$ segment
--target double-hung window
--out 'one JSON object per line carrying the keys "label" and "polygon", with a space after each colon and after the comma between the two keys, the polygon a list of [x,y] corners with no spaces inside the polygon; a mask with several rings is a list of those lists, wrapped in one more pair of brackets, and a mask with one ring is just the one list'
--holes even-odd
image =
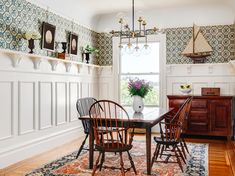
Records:
{"label": "double-hung window", "polygon": [[[131,79],[140,78],[138,79],[143,79],[150,82],[153,87],[153,89],[148,93],[144,99],[144,105],[148,107],[158,107],[160,104],[159,100],[160,94],[159,96],[160,86],[160,67],[159,69],[160,61],[159,63],[160,55],[160,43],[158,42],[152,42],[148,43],[151,49],[151,50],[150,54],[142,54],[139,56],[134,55],[136,54],[126,54],[124,51],[123,53],[120,57],[120,69],[119,84],[120,88],[119,89],[119,93],[120,103],[124,106],[131,106],[133,101],[133,98],[129,95],[128,88],[128,81]],[[140,43],[139,46],[141,49],[144,45],[144,43]]]}

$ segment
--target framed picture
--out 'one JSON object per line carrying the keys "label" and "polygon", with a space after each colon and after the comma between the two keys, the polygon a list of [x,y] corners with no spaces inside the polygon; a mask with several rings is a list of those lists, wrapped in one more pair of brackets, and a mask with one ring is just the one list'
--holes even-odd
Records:
{"label": "framed picture", "polygon": [[43,22],[42,27],[42,49],[45,49],[50,51],[54,51],[55,45],[55,34],[56,28],[55,26],[45,22]]}
{"label": "framed picture", "polygon": [[78,45],[78,35],[74,34],[75,33],[70,33],[69,38],[69,42],[70,40],[69,45],[69,53],[75,55],[77,55]]}

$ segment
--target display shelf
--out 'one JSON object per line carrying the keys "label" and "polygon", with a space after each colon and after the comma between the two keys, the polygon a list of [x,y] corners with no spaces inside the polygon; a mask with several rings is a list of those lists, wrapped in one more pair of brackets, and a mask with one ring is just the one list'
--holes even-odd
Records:
{"label": "display shelf", "polygon": [[80,73],[82,67],[87,67],[89,75],[94,69],[97,69],[98,73],[100,74],[104,68],[111,68],[112,70],[112,66],[102,66],[93,64],[89,64],[71,60],[67,60],[55,58],[53,57],[45,56],[34,54],[25,53],[23,52],[6,49],[0,49],[0,53],[3,53],[9,56],[11,60],[13,68],[14,67],[18,67],[23,58],[30,58],[34,65],[34,69],[40,69],[40,67],[42,60],[46,60],[50,63],[52,71],[56,71],[58,63],[63,63],[66,69],[66,72],[70,72],[70,69],[72,65],[77,65],[78,73]]}

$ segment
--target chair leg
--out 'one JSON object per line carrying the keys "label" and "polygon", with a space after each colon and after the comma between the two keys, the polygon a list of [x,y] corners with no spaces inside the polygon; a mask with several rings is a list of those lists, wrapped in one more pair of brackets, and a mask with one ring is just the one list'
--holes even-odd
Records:
{"label": "chair leg", "polygon": [[124,165],[122,154],[122,152],[119,152],[120,156],[120,161],[121,171],[121,175],[124,176],[125,176]]}
{"label": "chair leg", "polygon": [[99,152],[99,154],[95,164],[93,168],[92,176],[94,176],[98,166],[101,154],[101,152]]}
{"label": "chair leg", "polygon": [[158,159],[157,158],[159,154],[160,148],[160,144],[157,144],[154,154],[152,158],[151,168],[152,168],[154,161]]}
{"label": "chair leg", "polygon": [[163,145],[161,149],[160,157],[161,159],[165,146],[166,145]]}
{"label": "chair leg", "polygon": [[178,163],[181,170],[183,173],[183,169],[178,153],[177,155],[177,151],[174,149],[177,147],[174,146],[173,148],[175,155],[177,159],[177,163]]}
{"label": "chair leg", "polygon": [[78,158],[84,146],[89,135],[90,134],[86,134],[86,136],[81,145],[79,149],[77,154],[76,159]]}
{"label": "chair leg", "polygon": [[186,164],[186,161],[181,151],[177,145],[176,146],[177,150],[184,163]]}
{"label": "chair leg", "polygon": [[180,142],[180,144],[184,157],[186,161],[187,157],[187,156],[182,142]]}
{"label": "chair leg", "polygon": [[184,138],[182,138],[182,141],[185,148],[187,152],[188,154],[189,152],[189,151],[186,143]]}
{"label": "chair leg", "polygon": [[137,172],[132,158],[129,152],[130,151],[127,151],[130,162],[133,169],[136,175],[137,175]]}
{"label": "chair leg", "polygon": [[103,152],[102,155],[101,159],[100,168],[99,170],[101,171],[105,158],[105,152]]}

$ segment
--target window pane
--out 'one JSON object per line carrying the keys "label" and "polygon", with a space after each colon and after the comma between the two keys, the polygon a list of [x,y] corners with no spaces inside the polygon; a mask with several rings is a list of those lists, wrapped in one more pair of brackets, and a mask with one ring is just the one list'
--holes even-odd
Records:
{"label": "window pane", "polygon": [[[121,57],[121,73],[142,73],[159,72],[159,43],[153,42],[155,43],[148,43],[151,49],[151,50],[150,54],[146,55],[142,54],[139,56],[138,57],[133,54],[126,54],[124,51],[123,54]],[[140,43],[138,47],[143,48],[144,44],[145,43]]]}
{"label": "window pane", "polygon": [[138,79],[143,79],[150,82],[153,87],[153,89],[149,92],[148,93],[144,99],[144,102],[145,106],[152,105],[159,106],[159,75],[131,75],[126,76],[122,75],[121,77],[120,84],[120,90],[121,104],[124,105],[129,105],[131,106],[133,102],[133,98],[129,95],[128,86],[129,79],[140,78]]}

